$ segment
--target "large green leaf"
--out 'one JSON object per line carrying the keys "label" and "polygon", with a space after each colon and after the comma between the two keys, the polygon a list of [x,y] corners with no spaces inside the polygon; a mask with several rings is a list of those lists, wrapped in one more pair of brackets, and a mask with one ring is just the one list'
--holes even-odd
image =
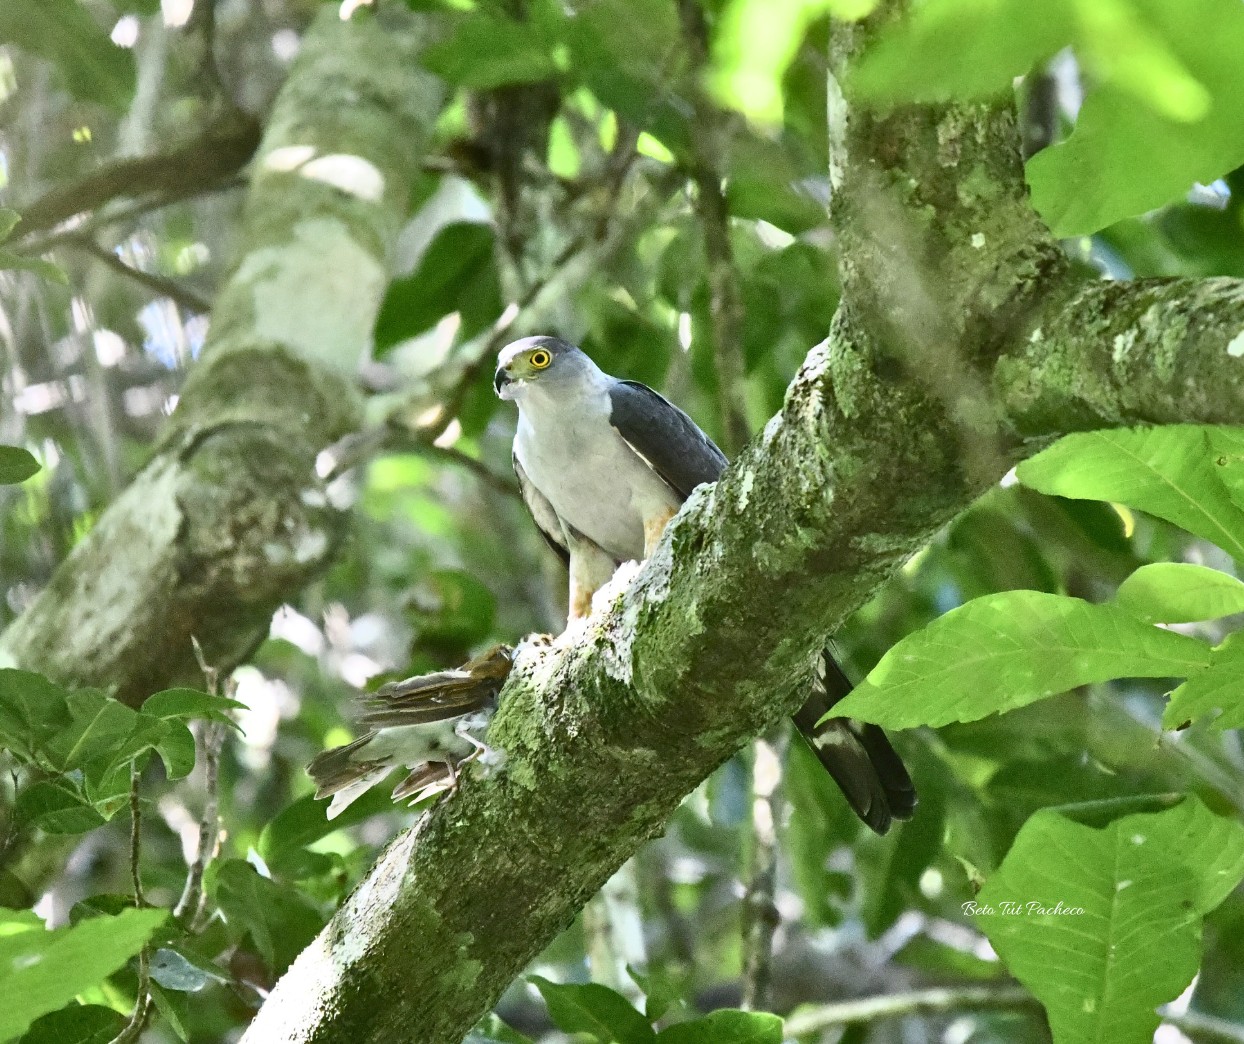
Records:
{"label": "large green leaf", "polygon": [[553,43],[542,35],[537,24],[498,16],[479,10],[464,16],[450,37],[428,49],[422,58],[428,68],[453,84],[483,90],[491,89],[508,84],[538,81],[556,75],[557,67],[553,57]]}
{"label": "large green leaf", "polygon": [[494,256],[494,233],[489,225],[466,222],[450,223],[439,231],[411,275],[397,280],[390,287],[378,316],[375,334],[378,351],[382,352],[402,340],[424,332],[447,314],[458,311],[462,318],[461,337],[471,338],[500,314],[502,307]]}
{"label": "large green leaf", "polygon": [[[1027,168],[1034,204],[1055,233],[1061,236],[1090,234],[1125,217],[1146,212],[1183,195],[1197,182],[1208,183],[1244,163],[1244,87],[1238,57],[1244,47],[1244,6],[1234,0],[1130,0],[1129,6],[1172,61],[1137,62],[1128,81],[1114,80],[1089,93],[1079,113],[1075,130],[1067,141],[1034,155]],[[1187,99],[1194,106],[1198,95],[1184,83],[1163,89],[1162,82],[1173,83],[1173,77],[1162,73],[1178,64],[1202,90],[1209,103],[1200,117],[1186,119],[1140,100],[1129,86],[1151,80],[1158,95]]]}
{"label": "large green leaf", "polygon": [[215,899],[235,935],[239,937],[249,934],[259,952],[274,973],[279,975],[318,933],[323,924],[321,917],[296,890],[282,887],[260,874],[247,862],[235,859],[224,862],[217,871],[214,888]]}
{"label": "large green leaf", "polygon": [[558,984],[539,976],[531,976],[530,980],[539,990],[548,1008],[550,1017],[558,1028],[568,1033],[586,1033],[601,1044],[650,1044],[656,1037],[648,1021],[620,994],[600,984]]}
{"label": "large green leaf", "polygon": [[100,102],[118,111],[124,111],[132,97],[136,81],[133,53],[116,45],[77,0],[5,0],[0,5],[0,43],[10,43],[52,61],[57,67],[69,90],[81,100]]}
{"label": "large green leaf", "polygon": [[22,448],[4,445],[0,445],[0,485],[8,485],[20,483],[29,478],[39,471],[41,466],[35,458],[29,452]]}
{"label": "large green leaf", "polygon": [[22,820],[51,834],[72,834],[88,832],[107,821],[86,797],[72,777],[65,776],[57,779],[39,780],[23,788],[19,793],[16,808],[18,815]]}
{"label": "large green leaf", "polygon": [[914,9],[909,17],[882,33],[857,64],[851,76],[851,87],[879,101],[932,101],[989,96],[1009,89],[1014,78],[1027,72],[1037,60],[1053,54],[1072,40],[1074,15],[1069,0],[1046,0],[1038,5],[1021,0],[997,0],[991,4],[965,3],[961,0],[930,0]]}
{"label": "large green leaf", "polygon": [[749,1012],[737,1010],[719,1010],[704,1017],[670,1026],[657,1035],[657,1041],[661,1044],[781,1044],[783,1037],[783,1020],[775,1015],[762,1012]]}
{"label": "large green leaf", "polygon": [[1023,827],[998,871],[990,877],[976,900],[974,924],[983,930],[1011,972],[1044,1004],[1056,1044],[1109,1041],[1113,1044],[1149,1044],[1159,1020],[1154,1007],[1177,997],[1192,979],[1199,964],[1202,917],[1220,904],[1244,877],[1244,826],[1212,815],[1195,797],[1164,811],[1127,815],[1099,829],[1075,822],[1055,810],[1038,811]]}
{"label": "large green leaf", "polygon": [[1032,591],[1013,591],[982,597],[950,611],[890,649],[864,682],[832,710],[831,716],[847,716],[895,728],[965,722],[1018,707],[1078,686],[1123,677],[1185,677],[1209,665],[1210,647],[1195,639],[1145,624],[1117,607]]}
{"label": "large green leaf", "polygon": [[733,0],[726,8],[715,37],[709,83],[719,100],[761,123],[778,123],[783,115],[782,79],[811,23],[827,14],[846,19],[862,18],[875,8],[877,0]]}
{"label": "large green leaf", "polygon": [[962,0],[930,0],[881,38],[860,64],[851,82],[864,93],[886,101],[981,97],[1009,91],[1013,79],[1069,44],[1090,74],[1092,84],[1069,140],[1037,154],[1027,168],[1035,205],[1058,236],[1086,235],[1127,216],[1141,214],[1181,196],[1197,181],[1209,182],[1244,162],[1244,96],[1237,57],[1244,45],[1244,8],[1234,0],[998,0],[988,3],[966,3]]}
{"label": "large green leaf", "polygon": [[1211,715],[1213,727],[1220,729],[1244,727],[1244,632],[1235,632],[1213,651],[1209,668],[1191,676],[1173,691],[1163,717],[1163,726],[1168,729],[1178,728],[1187,722]]}
{"label": "large green leaf", "polygon": [[131,909],[109,917],[97,917],[67,928],[47,932],[39,918],[29,911],[0,910],[0,994],[5,1000],[0,1006],[0,1041],[22,1034],[36,1018],[65,1006],[79,993],[96,986],[138,953],[168,916],[164,909]]}
{"label": "large green leaf", "polygon": [[142,713],[156,718],[181,720],[200,719],[218,722],[240,731],[240,726],[226,713],[231,710],[245,710],[245,705],[231,699],[188,688],[176,688],[158,692],[147,698],[141,706]]}
{"label": "large green leaf", "polygon": [[109,1044],[115,1037],[128,1020],[121,1012],[101,1005],[73,1003],[65,1007],[40,1017],[21,1038],[20,1044]]}
{"label": "large green leaf", "polygon": [[1116,501],[1166,519],[1220,546],[1235,558],[1244,562],[1244,510],[1233,502],[1216,462],[1215,440],[1233,430],[1181,425],[1152,428],[1101,431],[1069,435],[1018,467],[1017,473],[1021,483],[1045,493],[1071,498]]}
{"label": "large green leaf", "polygon": [[37,673],[9,668],[0,669],[0,743],[25,760],[33,759],[37,750],[69,724],[70,718],[65,691]]}
{"label": "large green leaf", "polygon": [[1204,621],[1244,611],[1244,583],[1227,573],[1200,565],[1183,563],[1155,563],[1138,568],[1119,587],[1115,600],[1120,606],[1140,619],[1150,623],[1178,623]]}

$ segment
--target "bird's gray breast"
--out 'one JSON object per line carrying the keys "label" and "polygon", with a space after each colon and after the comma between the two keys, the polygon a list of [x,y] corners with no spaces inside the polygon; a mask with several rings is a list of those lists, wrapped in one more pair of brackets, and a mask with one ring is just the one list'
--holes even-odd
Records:
{"label": "bird's gray breast", "polygon": [[561,519],[618,560],[642,559],[644,551],[644,518],[679,507],[677,495],[627,444],[610,424],[610,404],[607,387],[597,387],[573,397],[530,396],[519,402],[520,414],[514,449],[523,470]]}

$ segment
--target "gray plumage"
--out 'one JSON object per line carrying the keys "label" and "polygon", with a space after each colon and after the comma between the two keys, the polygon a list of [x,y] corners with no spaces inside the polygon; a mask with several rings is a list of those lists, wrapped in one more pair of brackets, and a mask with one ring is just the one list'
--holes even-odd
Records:
{"label": "gray plumage", "polygon": [[[494,385],[500,397],[515,401],[520,411],[512,456],[522,495],[542,535],[570,567],[570,618],[590,613],[592,594],[609,579],[619,562],[646,558],[669,520],[698,484],[716,481],[727,466],[727,458],[690,417],[651,388],[605,374],[578,348],[557,338],[541,336],[514,341],[500,352]],[[860,818],[876,832],[885,834],[894,818],[910,818],[916,803],[915,789],[901,761],[881,729],[836,718],[818,726],[819,720],[852,686],[827,649],[821,656],[809,700],[794,719],[798,729],[838,784]]]}
{"label": "gray plumage", "polygon": [[626,380],[614,380],[609,389],[611,425],[631,448],[684,500],[699,484],[715,482],[728,465],[728,459],[689,416],[658,393],[642,383]]}

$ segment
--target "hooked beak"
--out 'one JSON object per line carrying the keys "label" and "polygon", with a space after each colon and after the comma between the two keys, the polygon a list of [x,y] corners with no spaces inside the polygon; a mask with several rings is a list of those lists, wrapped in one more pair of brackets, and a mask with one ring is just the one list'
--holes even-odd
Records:
{"label": "hooked beak", "polygon": [[504,367],[499,367],[496,372],[494,378],[494,388],[497,395],[503,399],[509,399],[512,395],[506,394],[506,388],[513,383],[513,379]]}

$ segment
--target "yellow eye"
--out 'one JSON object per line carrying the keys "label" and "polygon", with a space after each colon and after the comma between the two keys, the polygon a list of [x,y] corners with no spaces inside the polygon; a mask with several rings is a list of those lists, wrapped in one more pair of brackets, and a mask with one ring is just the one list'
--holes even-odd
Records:
{"label": "yellow eye", "polygon": [[531,366],[535,369],[543,369],[548,367],[552,360],[551,353],[543,349],[537,349],[530,354],[529,359]]}

